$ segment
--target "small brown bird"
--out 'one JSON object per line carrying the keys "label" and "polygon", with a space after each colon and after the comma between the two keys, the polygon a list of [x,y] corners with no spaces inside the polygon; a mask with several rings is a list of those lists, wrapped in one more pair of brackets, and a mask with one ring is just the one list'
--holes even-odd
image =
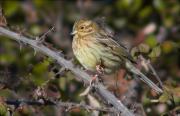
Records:
{"label": "small brown bird", "polygon": [[134,66],[134,62],[135,62],[127,50],[123,45],[119,44],[113,40],[113,36],[106,31],[105,30],[102,26],[95,22],[90,20],[82,19],[75,22],[72,33],[74,35],[73,40],[72,46],[73,50],[75,56],[78,60],[87,70],[96,71],[98,66],[102,67],[104,73],[108,75],[115,73],[120,68],[126,68],[127,70],[128,71],[137,76],[152,88],[158,93],[162,93],[162,89],[161,89],[150,80]]}

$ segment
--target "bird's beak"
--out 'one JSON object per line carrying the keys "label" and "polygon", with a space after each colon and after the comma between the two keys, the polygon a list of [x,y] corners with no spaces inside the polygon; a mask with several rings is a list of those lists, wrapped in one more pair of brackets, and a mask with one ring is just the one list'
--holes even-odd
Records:
{"label": "bird's beak", "polygon": [[71,35],[75,35],[77,33],[76,29],[75,31],[73,31],[72,30]]}

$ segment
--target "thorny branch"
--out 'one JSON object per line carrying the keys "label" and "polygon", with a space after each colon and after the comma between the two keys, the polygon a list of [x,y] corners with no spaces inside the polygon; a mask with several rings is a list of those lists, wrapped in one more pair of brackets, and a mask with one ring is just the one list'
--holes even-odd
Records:
{"label": "thorny branch", "polygon": [[59,107],[59,106],[63,107],[67,109],[66,111],[73,110],[71,109],[78,108],[88,110],[94,110],[104,112],[116,112],[116,110],[112,108],[108,108],[100,107],[102,108],[90,106],[90,105],[83,104],[79,103],[81,104],[70,102],[61,102],[63,101],[54,102],[46,100],[47,101],[43,101],[27,100],[6,100],[5,103],[9,105],[14,105],[16,107],[21,106],[21,104],[30,105],[35,105],[39,106],[44,105],[42,106],[50,105]]}
{"label": "thorny branch", "polygon": [[[29,45],[34,49],[41,52],[42,53],[48,56],[57,61],[58,64],[61,65],[70,70],[78,77],[75,78],[82,80],[85,84],[89,84],[91,80],[91,79],[90,75],[89,75],[83,71],[78,68],[75,68],[73,64],[69,61],[63,58],[57,53],[51,50],[42,44],[40,44],[38,40],[33,40],[19,34],[11,31],[2,27],[0,27],[0,34],[1,34],[15,40],[19,42],[20,41],[25,44],[28,45]],[[95,89],[97,94],[99,94],[100,97],[108,103],[112,105],[120,115],[120,112],[122,116],[134,116],[134,114],[124,106],[120,100],[119,100],[112,94],[108,91],[106,89],[101,83],[96,83],[94,86]]]}

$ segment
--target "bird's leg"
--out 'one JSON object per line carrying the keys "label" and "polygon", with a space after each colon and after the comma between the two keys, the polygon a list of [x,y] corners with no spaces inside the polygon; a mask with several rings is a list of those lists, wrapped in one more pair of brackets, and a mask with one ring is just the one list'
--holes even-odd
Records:
{"label": "bird's leg", "polygon": [[97,73],[93,76],[92,77],[89,83],[89,85],[80,95],[80,96],[84,96],[88,94],[90,91],[94,83],[100,81],[98,80],[99,78],[98,79],[99,75],[103,74],[104,73],[104,69],[101,65],[97,65],[96,68]]}
{"label": "bird's leg", "polygon": [[104,68],[100,65],[96,65],[96,69],[97,73],[93,76],[91,81],[90,82],[90,86],[94,83],[92,82],[99,81],[96,79],[100,79],[98,77],[104,73]]}
{"label": "bird's leg", "polygon": [[96,68],[97,73],[99,74],[103,74],[104,73],[104,69],[103,66],[99,65],[97,65]]}
{"label": "bird's leg", "polygon": [[95,74],[90,81],[89,87],[90,86],[92,86],[94,82],[98,79],[98,74]]}
{"label": "bird's leg", "polygon": [[89,83],[89,85],[81,94],[80,92],[80,96],[84,96],[88,94],[92,88],[93,85],[96,80],[97,80],[98,76],[96,73],[92,78]]}

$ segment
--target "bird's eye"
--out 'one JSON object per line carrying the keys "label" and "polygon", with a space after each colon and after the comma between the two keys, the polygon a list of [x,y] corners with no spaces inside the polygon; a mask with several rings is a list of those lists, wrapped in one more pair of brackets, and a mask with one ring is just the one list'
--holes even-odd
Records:
{"label": "bird's eye", "polygon": [[81,26],[80,29],[84,29],[84,26]]}

